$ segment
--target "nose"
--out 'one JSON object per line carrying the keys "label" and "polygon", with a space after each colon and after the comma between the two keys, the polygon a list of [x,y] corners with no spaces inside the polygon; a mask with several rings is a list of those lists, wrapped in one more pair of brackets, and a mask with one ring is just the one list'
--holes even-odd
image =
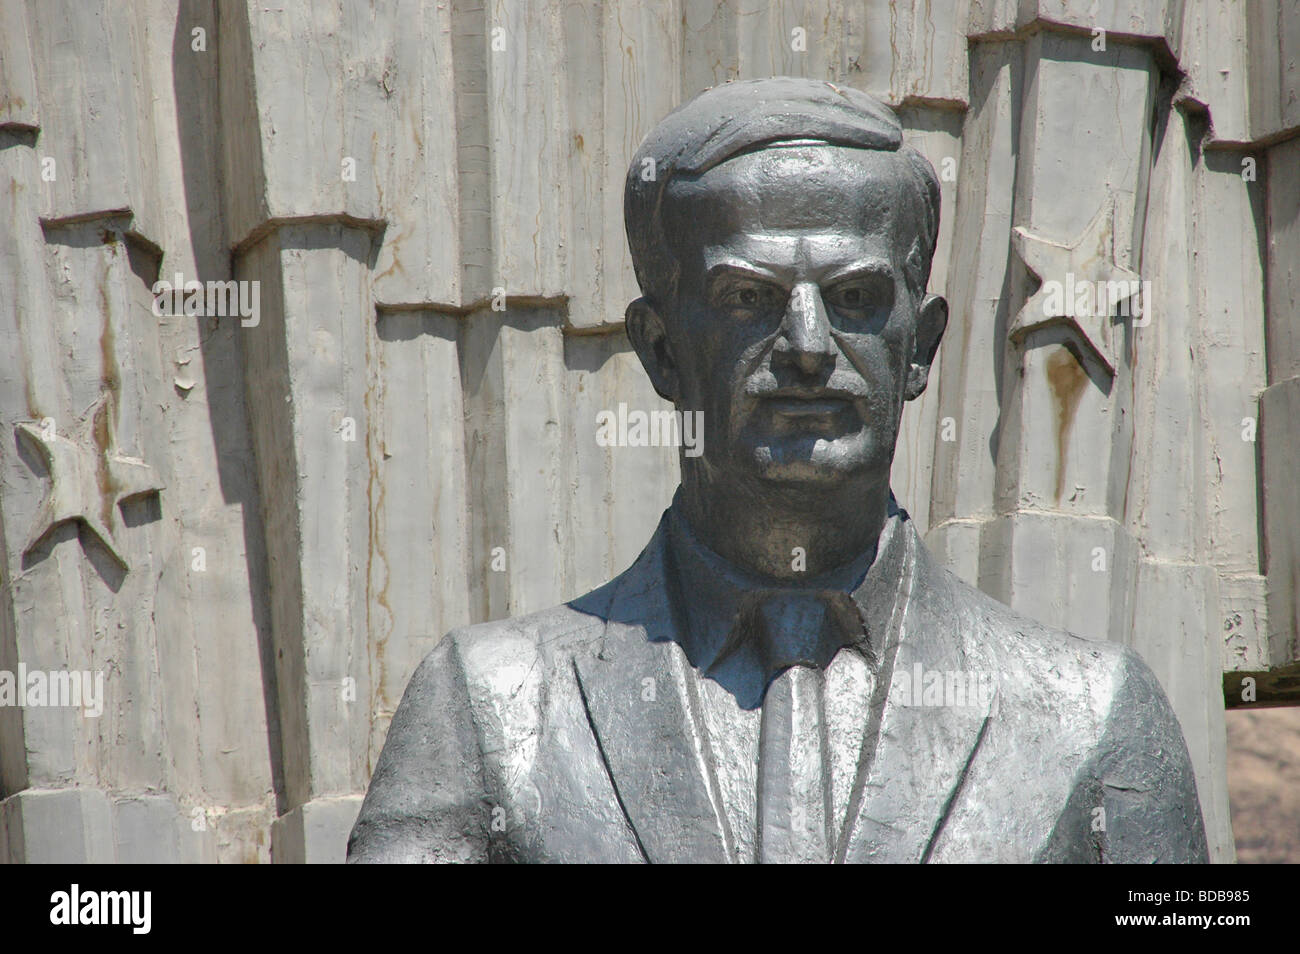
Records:
{"label": "nose", "polygon": [[796,284],[792,290],[782,326],[782,333],[774,346],[774,356],[793,365],[806,374],[814,374],[824,369],[835,358],[828,316],[818,288],[811,282]]}

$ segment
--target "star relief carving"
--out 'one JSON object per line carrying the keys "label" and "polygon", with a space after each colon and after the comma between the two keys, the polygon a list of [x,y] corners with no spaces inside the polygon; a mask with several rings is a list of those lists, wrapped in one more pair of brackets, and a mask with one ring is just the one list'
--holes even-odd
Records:
{"label": "star relief carving", "polygon": [[22,551],[25,558],[53,529],[69,521],[78,521],[95,536],[124,571],[130,569],[118,543],[118,533],[124,526],[118,507],[122,502],[144,495],[158,493],[164,489],[154,469],[140,458],[123,454],[117,444],[109,395],[105,395],[94,403],[71,438],[58,433],[52,421],[16,424],[16,430],[44,459],[49,475],[48,487]]}
{"label": "star relief carving", "polygon": [[[1114,259],[1114,201],[1102,206],[1082,233],[1072,242],[1065,244],[1034,233],[1022,226],[1013,228],[1013,247],[1028,269],[1042,281],[1039,289],[1027,300],[1010,325],[1008,336],[1014,341],[1020,342],[1031,332],[1053,325],[1064,325],[1072,329],[1079,344],[1096,358],[1112,379],[1116,372],[1117,357],[1111,334],[1111,316],[1122,301],[1132,298],[1141,286],[1139,274],[1120,265]],[[1149,306],[1144,293],[1140,299],[1143,309]]]}

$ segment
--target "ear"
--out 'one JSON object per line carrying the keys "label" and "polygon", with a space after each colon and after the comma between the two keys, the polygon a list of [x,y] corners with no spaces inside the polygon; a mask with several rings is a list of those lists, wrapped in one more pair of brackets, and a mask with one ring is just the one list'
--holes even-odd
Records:
{"label": "ear", "polygon": [[935,295],[925,295],[918,313],[915,341],[915,350],[908,372],[905,393],[905,400],[914,400],[924,392],[927,384],[930,368],[937,351],[948,320],[948,308],[945,298]]}
{"label": "ear", "polygon": [[675,403],[679,393],[677,365],[671,353],[663,320],[646,298],[639,298],[629,304],[625,313],[625,326],[630,341],[648,375],[655,390],[664,399]]}

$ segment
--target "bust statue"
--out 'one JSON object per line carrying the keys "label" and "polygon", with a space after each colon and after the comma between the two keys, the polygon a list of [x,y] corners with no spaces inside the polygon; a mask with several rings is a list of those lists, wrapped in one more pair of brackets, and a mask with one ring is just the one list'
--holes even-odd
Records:
{"label": "bust statue", "polygon": [[349,861],[793,862],[1206,862],[1206,841],[1186,746],[1166,697],[1148,667],[1130,650],[1052,630],[1014,613],[935,564],[890,489],[889,476],[903,407],[922,393],[947,321],[947,302],[926,292],[938,226],[940,191],[931,164],[905,144],[893,111],[858,90],[784,76],[706,90],[665,118],[640,146],[625,183],[625,225],[642,296],[626,308],[626,332],[657,392],[680,410],[703,414],[703,453],[681,456],[681,485],[640,558],[612,582],[561,607],[449,632],[418,668],[396,713],[349,844]]}

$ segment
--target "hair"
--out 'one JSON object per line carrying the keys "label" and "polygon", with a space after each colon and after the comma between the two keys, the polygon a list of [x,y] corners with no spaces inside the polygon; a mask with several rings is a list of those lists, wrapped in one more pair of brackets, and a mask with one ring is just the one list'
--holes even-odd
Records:
{"label": "hair", "polygon": [[932,165],[921,153],[902,142],[902,127],[893,111],[866,93],[822,81],[789,77],[733,82],[704,91],[666,116],[647,136],[635,154],[627,174],[624,201],[625,226],[637,281],[645,298],[660,309],[675,300],[679,265],[669,248],[662,220],[667,189],[675,176],[698,176],[734,156],[798,140],[899,153],[921,213],[922,235],[908,255],[904,274],[917,295],[925,294],[938,236],[940,204],[940,187]]}

